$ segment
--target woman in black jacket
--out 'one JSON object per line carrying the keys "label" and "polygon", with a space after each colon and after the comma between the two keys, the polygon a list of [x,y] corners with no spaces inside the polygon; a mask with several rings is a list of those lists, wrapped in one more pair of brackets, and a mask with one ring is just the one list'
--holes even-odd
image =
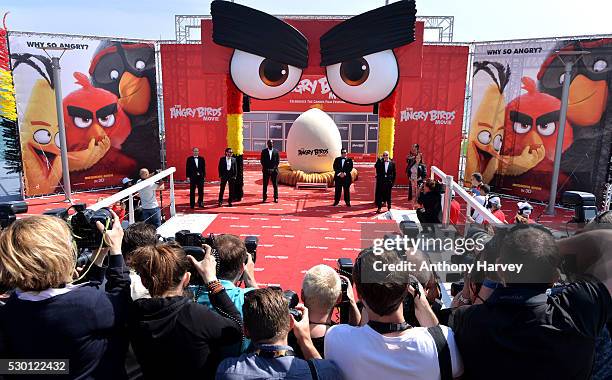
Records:
{"label": "woman in black jacket", "polygon": [[[134,352],[140,364],[145,378],[205,379],[214,377],[218,364],[222,360],[221,347],[236,344],[242,340],[241,316],[216,277],[216,260],[209,247],[205,246],[206,251],[203,260],[198,262],[191,256],[187,256],[181,247],[175,244],[159,244],[155,246],[142,247],[133,252],[130,264],[140,276],[143,284],[148,290],[152,298],[142,298],[134,302],[129,321],[130,338]],[[211,302],[219,313],[214,312],[205,306],[195,302],[184,294],[190,280],[190,268],[195,268],[208,288]]]}
{"label": "woman in black jacket", "polygon": [[[125,322],[130,300],[130,285],[129,272],[120,252],[123,233],[118,216],[113,213],[114,220],[112,230],[106,230],[98,221],[98,227],[104,234],[108,247],[99,252],[84,278],[87,282],[76,285],[72,281],[76,258],[72,245],[72,234],[66,222],[56,217],[38,215],[18,220],[0,234],[0,283],[4,286],[15,290],[4,306],[0,307],[0,359],[69,359],[69,373],[64,377],[55,375],[54,378],[89,379],[126,379],[124,363],[127,346],[125,335]],[[108,253],[108,268],[101,266]],[[20,379],[41,377],[20,375]],[[105,289],[101,285],[105,276],[106,280]]]}

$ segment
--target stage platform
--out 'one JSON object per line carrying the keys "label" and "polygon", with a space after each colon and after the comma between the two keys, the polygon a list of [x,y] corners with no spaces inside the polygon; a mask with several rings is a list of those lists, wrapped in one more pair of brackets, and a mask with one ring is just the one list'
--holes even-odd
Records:
{"label": "stage platform", "polygon": [[[339,207],[332,207],[334,189],[320,190],[297,190],[292,187],[279,185],[279,203],[274,203],[271,184],[268,188],[268,203],[262,203],[262,174],[258,165],[246,164],[245,169],[245,196],[241,202],[235,202],[233,207],[217,207],[219,183],[205,183],[204,208],[189,209],[189,184],[176,184],[176,209],[178,214],[209,214],[204,233],[232,233],[240,236],[255,235],[259,238],[256,266],[256,279],[264,285],[279,285],[286,289],[300,290],[304,272],[312,266],[322,263],[335,267],[339,257],[355,257],[361,249],[361,235],[362,227],[376,223],[396,223],[392,221],[377,221],[376,207],[373,202],[375,181],[373,165],[360,164],[355,166],[359,172],[359,178],[351,188],[351,208],[345,207],[342,200]],[[62,202],[63,196],[28,199],[29,211],[27,215],[40,214],[47,210],[60,207],[67,207],[67,203]],[[393,208],[414,210],[414,203],[407,201],[407,188],[394,188],[393,193]],[[115,194],[117,189],[74,194],[74,201],[92,204],[99,198]],[[543,216],[540,221],[565,223],[574,213],[570,210],[560,209],[555,217]],[[516,201],[503,199],[503,208],[508,218],[513,217],[516,211]],[[167,189],[163,193],[164,213],[168,215],[169,194]],[[541,215],[543,209],[542,205],[535,205],[533,216]]]}

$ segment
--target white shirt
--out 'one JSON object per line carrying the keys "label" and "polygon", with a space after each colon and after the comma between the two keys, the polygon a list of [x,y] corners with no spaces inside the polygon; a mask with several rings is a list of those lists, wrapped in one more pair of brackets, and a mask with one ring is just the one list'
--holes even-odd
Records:
{"label": "white shirt", "polygon": [[273,149],[268,149],[269,157],[271,161],[272,159]]}
{"label": "white shirt", "polygon": [[196,168],[198,168],[198,157],[194,157],[196,156],[192,157],[194,158]]}
{"label": "white shirt", "polygon": [[346,158],[342,158],[341,161],[341,168],[343,168],[346,160],[344,159]]}
{"label": "white shirt", "polygon": [[[475,223],[482,224],[484,223],[484,216],[480,214],[480,213],[476,211],[473,216]],[[477,200],[481,205],[486,207],[485,204],[486,200],[486,196],[484,195],[477,195],[479,196],[475,196],[475,200]]]}
{"label": "white shirt", "polygon": [[389,165],[389,161],[385,161],[384,166],[385,164],[385,173],[387,173]]}
{"label": "white shirt", "polygon": [[[434,340],[425,327],[416,327],[408,330],[400,336],[394,337],[389,337],[381,335],[368,326],[356,327],[345,325],[337,325],[330,328],[325,336],[325,359],[333,361],[339,368],[345,379],[357,380],[362,379],[366,380],[377,379],[391,380],[398,379],[440,379],[440,374],[436,346]],[[459,377],[463,372],[463,364],[451,329],[445,326],[441,326],[450,350],[453,378]]]}
{"label": "white shirt", "polygon": [[[151,185],[140,190],[139,193],[141,201],[141,205],[142,209],[154,209],[159,207],[157,202],[156,193],[155,193],[159,186],[155,183]],[[142,181],[140,179],[137,183]]]}
{"label": "white shirt", "polygon": [[226,167],[229,172],[231,169],[231,158],[226,157]]}

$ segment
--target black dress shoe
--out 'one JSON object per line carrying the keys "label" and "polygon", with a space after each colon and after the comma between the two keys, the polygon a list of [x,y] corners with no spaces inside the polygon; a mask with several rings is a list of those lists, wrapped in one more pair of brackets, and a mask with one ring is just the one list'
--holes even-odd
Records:
{"label": "black dress shoe", "polygon": [[351,207],[351,205],[352,204],[348,203],[347,202],[346,207]]}
{"label": "black dress shoe", "polygon": [[262,202],[265,203],[267,201],[267,197],[263,197],[263,198]]}
{"label": "black dress shoe", "polygon": [[377,214],[381,213],[381,208],[378,208],[376,212]]}
{"label": "black dress shoe", "polygon": [[204,208],[204,205],[200,203],[199,205],[198,203],[198,207],[200,208]]}
{"label": "black dress shoe", "polygon": [[218,207],[222,207],[222,202],[218,202]]}
{"label": "black dress shoe", "polygon": [[274,200],[274,203],[278,203],[278,199],[276,197]]}
{"label": "black dress shoe", "polygon": [[232,203],[228,203],[228,207],[233,207]]}
{"label": "black dress shoe", "polygon": [[338,206],[339,203],[335,203],[331,206],[335,207]]}
{"label": "black dress shoe", "polygon": [[190,208],[193,209],[194,209],[194,205],[190,205]]}

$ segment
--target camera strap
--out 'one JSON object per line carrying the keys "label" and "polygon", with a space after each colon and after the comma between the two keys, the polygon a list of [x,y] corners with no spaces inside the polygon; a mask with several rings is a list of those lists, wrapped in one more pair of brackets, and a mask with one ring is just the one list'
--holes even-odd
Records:
{"label": "camera strap", "polygon": [[271,359],[283,357],[288,356],[295,356],[295,355],[293,351],[289,349],[275,350],[271,350],[259,348],[253,352],[258,356],[265,358]]}
{"label": "camera strap", "polygon": [[398,323],[387,323],[374,321],[370,320],[367,324],[375,331],[382,335],[395,332],[401,332],[406,330],[412,327],[411,325],[406,322]]}

